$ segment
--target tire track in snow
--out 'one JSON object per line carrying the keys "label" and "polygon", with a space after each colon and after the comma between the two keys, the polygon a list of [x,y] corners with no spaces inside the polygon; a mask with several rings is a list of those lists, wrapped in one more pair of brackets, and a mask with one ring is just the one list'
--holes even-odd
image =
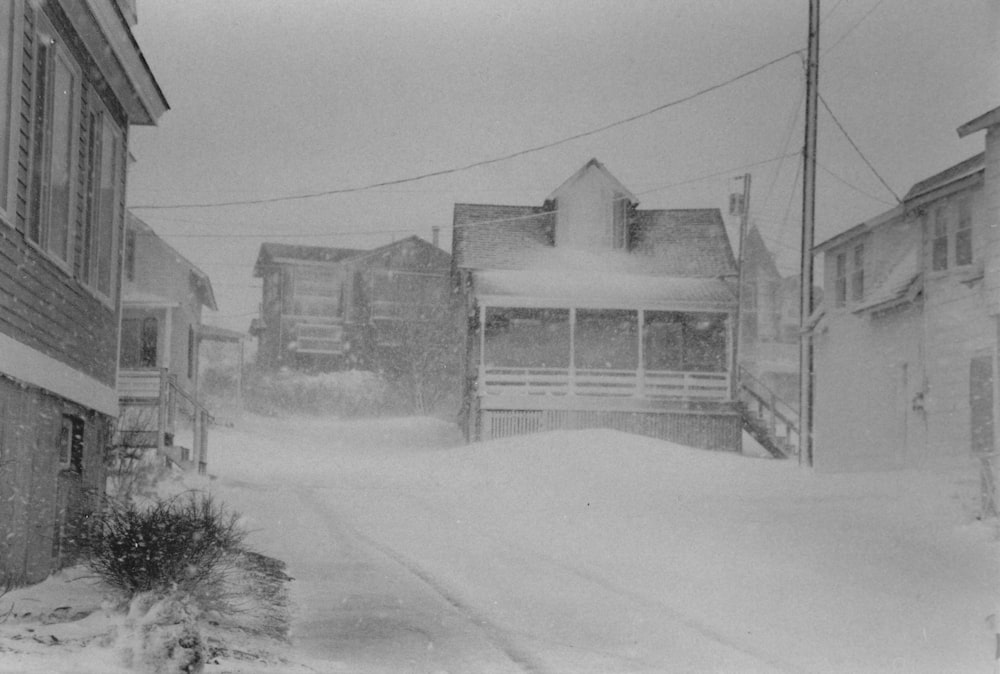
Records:
{"label": "tire track in snow", "polygon": [[[530,556],[612,593],[639,604],[651,607],[664,613],[669,619],[709,640],[762,663],[775,670],[792,674],[804,674],[807,670],[765,652],[739,642],[713,627],[665,603],[624,587],[594,572],[566,562],[548,554],[509,540],[504,540],[477,529],[474,534],[489,540],[507,550],[517,550],[524,556]],[[446,520],[450,517],[450,514],[428,503],[426,499],[412,493],[405,493],[405,497],[417,506]],[[619,656],[615,656],[625,661],[630,659]]]}
{"label": "tire track in snow", "polygon": [[411,560],[405,557],[390,547],[375,540],[339,517],[311,490],[298,492],[300,500],[322,516],[325,524],[339,533],[345,532],[354,538],[391,561],[416,578],[483,633],[488,641],[507,657],[514,664],[528,674],[546,674],[547,670],[529,653],[518,647],[513,642],[506,631],[477,611],[439,580]]}

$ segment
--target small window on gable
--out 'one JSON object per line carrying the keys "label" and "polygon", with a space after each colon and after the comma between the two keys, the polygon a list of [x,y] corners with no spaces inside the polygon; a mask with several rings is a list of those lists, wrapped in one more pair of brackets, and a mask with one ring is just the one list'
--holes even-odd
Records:
{"label": "small window on gable", "polygon": [[957,227],[955,233],[955,266],[964,266],[971,265],[973,261],[972,216],[971,202],[968,198],[959,203]]}
{"label": "small window on gable", "polygon": [[931,264],[933,272],[947,269],[948,265],[948,238],[947,213],[943,205],[935,209],[933,216],[933,227],[931,235]]}
{"label": "small window on gable", "polygon": [[835,287],[835,303],[838,307],[846,305],[847,295],[847,253],[838,253],[836,257],[835,277],[834,281]]}

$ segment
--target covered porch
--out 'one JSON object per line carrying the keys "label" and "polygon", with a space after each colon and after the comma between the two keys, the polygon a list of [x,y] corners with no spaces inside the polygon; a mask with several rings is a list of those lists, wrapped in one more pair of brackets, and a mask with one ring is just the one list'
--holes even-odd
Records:
{"label": "covered porch", "polygon": [[476,274],[477,306],[470,362],[474,364],[473,413],[475,426],[469,435],[485,439],[558,428],[606,427],[645,434],[703,447],[738,450],[740,420],[734,404],[732,367],[734,298],[728,286],[719,279],[675,279],[656,277],[567,278],[565,274],[550,279],[521,272],[487,272]]}

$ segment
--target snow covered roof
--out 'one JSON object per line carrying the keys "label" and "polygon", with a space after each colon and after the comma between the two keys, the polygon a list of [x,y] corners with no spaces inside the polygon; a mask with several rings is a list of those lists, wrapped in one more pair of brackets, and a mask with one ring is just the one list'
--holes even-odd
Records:
{"label": "snow covered roof", "polygon": [[726,282],[716,278],[671,277],[630,274],[602,269],[564,268],[520,270],[482,270],[473,273],[473,284],[476,295],[481,303],[492,305],[609,308],[664,308],[729,309],[735,306],[735,294]]}
{"label": "snow covered roof", "polygon": [[126,289],[123,295],[122,300],[124,308],[161,309],[175,308],[180,306],[180,302],[174,299],[151,293],[130,289]]}
{"label": "snow covered roof", "polygon": [[911,245],[897,260],[882,283],[875,287],[868,297],[853,309],[854,313],[888,308],[914,299],[920,288],[919,280],[921,275],[920,270],[918,245]]}
{"label": "snow covered roof", "polygon": [[262,243],[254,267],[254,277],[262,276],[262,267],[271,264],[284,261],[325,262],[337,262],[349,257],[369,252],[361,249],[337,248],[276,243]]}
{"label": "snow covered roof", "polygon": [[983,171],[985,164],[985,153],[982,152],[914,184],[904,197],[904,201],[909,201],[939,188],[955,182],[961,179]]}
{"label": "snow covered roof", "polygon": [[[590,263],[605,267],[610,263],[618,270],[637,274],[685,277],[718,277],[736,274],[736,266],[719,209],[662,209],[658,210],[637,210],[634,228],[633,249],[629,252],[608,250],[589,254]],[[456,204],[454,210],[453,256],[455,267],[462,269],[506,269],[510,270],[547,268],[583,251],[570,251],[552,246],[555,214],[544,207],[473,204]]]}

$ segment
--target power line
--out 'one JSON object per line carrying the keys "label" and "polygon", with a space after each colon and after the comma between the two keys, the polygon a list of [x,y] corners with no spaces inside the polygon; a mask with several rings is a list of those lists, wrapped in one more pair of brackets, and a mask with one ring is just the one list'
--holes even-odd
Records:
{"label": "power line", "polygon": [[817,162],[822,170],[849,188],[861,194],[866,196],[874,201],[887,205],[891,207],[896,205],[881,198],[877,197],[848,181],[827,167]]}
{"label": "power line", "polygon": [[636,195],[647,194],[653,192],[706,180],[717,177],[748,168],[765,164],[784,159],[799,154],[796,152],[779,155],[763,160],[727,169],[713,173],[678,182],[666,184],[640,191],[635,193]]}
{"label": "power line", "polygon": [[381,181],[361,186],[333,189],[303,194],[257,199],[207,203],[175,204],[158,205],[154,204],[131,206],[132,209],[152,210],[157,209],[210,208],[243,205],[255,205],[315,198],[340,194],[361,192],[383,187],[392,186],[465,171],[475,168],[505,161],[544,150],[597,134],[635,121],[689,101],[727,86],[800,53],[800,48],[742,73],[723,82],[707,87],[687,96],[668,102],[646,111],[619,120],[591,130],[568,136],[558,140],[518,151],[505,155],[460,166],[398,179]]}
{"label": "power line", "polygon": [[834,114],[823,97],[819,95],[820,101],[839,129],[857,153],[882,184],[892,195],[896,200],[897,203],[901,203],[901,199],[882,177],[860,149]]}
{"label": "power line", "polygon": [[831,51],[842,42],[864,21],[885,1],[883,0],[878,0],[867,13],[866,13],[856,22],[837,40],[834,43],[824,50],[824,54]]}

